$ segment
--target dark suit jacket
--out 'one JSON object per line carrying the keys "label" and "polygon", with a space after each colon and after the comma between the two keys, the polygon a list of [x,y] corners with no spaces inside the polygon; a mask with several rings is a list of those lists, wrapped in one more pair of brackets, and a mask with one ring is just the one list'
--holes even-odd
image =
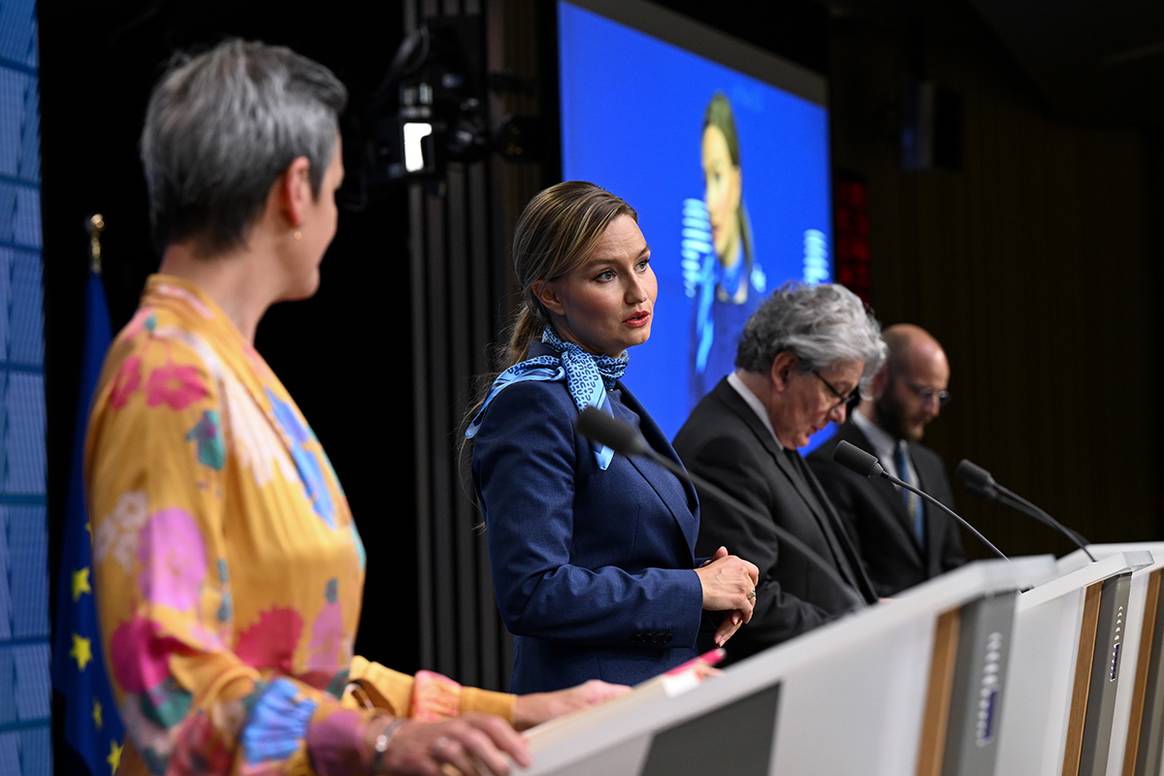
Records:
{"label": "dark suit jacket", "polygon": [[[925,547],[918,544],[902,496],[893,485],[881,478],[865,478],[832,461],[832,453],[839,441],[844,440],[876,456],[870,441],[857,426],[850,422],[842,425],[834,437],[811,454],[808,460],[835,506],[862,558],[866,570],[880,596],[891,596],[965,563],[959,528],[954,519],[927,502],[924,506]],[[951,508],[954,503],[942,460],[937,454],[920,444],[911,442],[908,446],[913,466],[919,480],[918,486]]]}
{"label": "dark suit jacket", "polygon": [[[485,519],[496,598],[504,622],[515,636],[512,690],[519,693],[556,690],[594,678],[629,684],[640,682],[695,656],[702,611],[702,587],[694,570],[694,549],[698,528],[698,501],[694,490],[653,462],[616,455],[605,472],[597,467],[592,444],[574,431],[578,412],[563,381],[515,383],[501,391],[487,409],[473,448],[473,474]],[[620,383],[621,404],[638,415],[645,438],[658,451],[679,462],[666,438],[631,394]]]}
{"label": "dark suit jacket", "polygon": [[800,634],[851,608],[851,602],[835,582],[794,548],[786,546],[777,536],[774,524],[791,532],[835,568],[867,603],[877,599],[843,527],[807,464],[795,466],[754,411],[724,378],[698,404],[674,440],[675,448],[689,470],[711,481],[746,503],[757,515],[741,513],[723,505],[707,494],[702,494],[702,524],[697,549],[701,555],[711,555],[719,545],[757,565],[761,576],[753,618],[727,644],[731,660],[742,658]]}

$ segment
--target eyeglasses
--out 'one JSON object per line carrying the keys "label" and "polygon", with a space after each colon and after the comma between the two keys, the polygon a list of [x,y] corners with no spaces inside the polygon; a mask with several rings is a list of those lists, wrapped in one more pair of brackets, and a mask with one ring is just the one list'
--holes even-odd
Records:
{"label": "eyeglasses", "polygon": [[817,369],[811,369],[812,373],[819,379],[837,400],[829,407],[828,414],[832,414],[836,410],[843,405],[847,405],[857,399],[859,395],[859,388],[854,390],[847,395],[840,392],[826,379],[820,373]]}
{"label": "eyeglasses", "polygon": [[950,393],[946,390],[936,390],[930,387],[918,385],[910,382],[906,382],[907,387],[920,399],[927,405],[936,398],[939,407],[944,407],[950,399]]}

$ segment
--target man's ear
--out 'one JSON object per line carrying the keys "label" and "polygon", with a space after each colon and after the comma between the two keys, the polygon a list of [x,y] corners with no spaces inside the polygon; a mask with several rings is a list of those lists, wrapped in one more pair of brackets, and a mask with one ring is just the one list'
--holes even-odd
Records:
{"label": "man's ear", "polygon": [[874,376],[871,382],[870,387],[871,394],[874,400],[880,400],[888,389],[890,381],[889,370],[888,365],[884,365]]}
{"label": "man's ear", "polygon": [[769,376],[774,389],[779,392],[786,390],[790,380],[793,368],[797,365],[799,358],[793,352],[785,350],[781,352],[774,358],[770,368]]}

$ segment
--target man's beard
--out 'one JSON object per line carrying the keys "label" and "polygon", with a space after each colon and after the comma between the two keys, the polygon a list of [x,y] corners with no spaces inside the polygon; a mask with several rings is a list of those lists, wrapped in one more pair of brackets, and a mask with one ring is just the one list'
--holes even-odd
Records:
{"label": "man's beard", "polygon": [[888,393],[874,403],[877,425],[896,439],[904,439],[908,441],[918,441],[908,433],[906,422],[900,407],[892,400],[888,398]]}

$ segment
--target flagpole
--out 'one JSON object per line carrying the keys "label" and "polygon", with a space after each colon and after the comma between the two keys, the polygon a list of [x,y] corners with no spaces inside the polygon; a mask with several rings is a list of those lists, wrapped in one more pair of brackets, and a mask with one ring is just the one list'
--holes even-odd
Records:
{"label": "flagpole", "polygon": [[101,236],[104,230],[105,226],[103,215],[99,213],[95,213],[86,221],[86,228],[90,238],[89,253],[90,251],[90,269],[93,273],[100,274],[102,270],[102,265]]}

